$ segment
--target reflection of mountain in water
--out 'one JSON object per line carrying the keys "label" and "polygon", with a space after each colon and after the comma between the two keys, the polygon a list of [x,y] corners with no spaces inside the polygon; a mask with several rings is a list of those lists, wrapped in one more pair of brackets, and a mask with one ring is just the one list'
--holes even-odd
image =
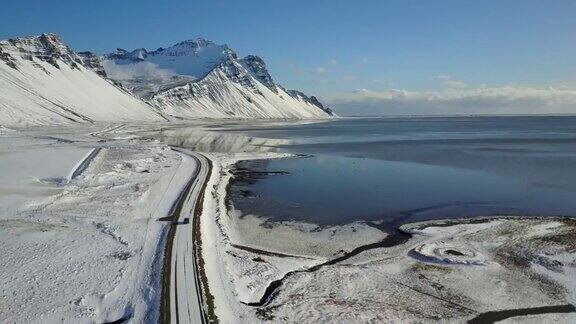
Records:
{"label": "reflection of mountain in water", "polygon": [[190,128],[176,129],[166,130],[151,136],[169,145],[181,147],[196,151],[205,152],[240,153],[244,152],[275,152],[279,149],[275,146],[290,144],[291,140],[277,139],[268,139],[228,133],[216,133]]}

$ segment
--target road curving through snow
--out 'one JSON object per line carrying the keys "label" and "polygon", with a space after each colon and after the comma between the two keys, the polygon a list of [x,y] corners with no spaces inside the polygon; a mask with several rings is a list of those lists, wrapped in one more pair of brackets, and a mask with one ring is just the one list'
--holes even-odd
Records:
{"label": "road curving through snow", "polygon": [[196,167],[194,173],[173,205],[169,215],[166,219],[171,221],[170,228],[166,245],[162,284],[162,296],[160,316],[160,321],[164,323],[206,323],[210,317],[202,293],[207,290],[207,285],[203,284],[201,270],[198,264],[201,253],[199,232],[195,230],[199,223],[198,217],[205,188],[210,171],[210,162],[204,155],[179,148],[172,148],[182,156],[184,163],[194,163]]}

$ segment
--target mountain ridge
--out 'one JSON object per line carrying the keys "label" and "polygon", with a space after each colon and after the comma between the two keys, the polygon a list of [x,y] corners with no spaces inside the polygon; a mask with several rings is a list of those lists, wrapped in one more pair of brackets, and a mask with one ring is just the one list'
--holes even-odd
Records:
{"label": "mountain ridge", "polygon": [[234,51],[226,45],[218,45],[204,38],[182,41],[172,46],[151,51],[140,49],[129,51],[118,49],[116,53],[98,56],[92,52],[75,52],[56,34],[48,33],[35,36],[15,38],[0,41],[0,86],[5,94],[0,97],[0,125],[54,124],[74,122],[179,120],[201,118],[232,118],[239,119],[262,118],[328,118],[334,116],[331,110],[322,106],[317,98],[295,91],[287,90],[276,84],[268,72],[264,60],[252,54],[239,59]]}
{"label": "mountain ridge", "polygon": [[[168,87],[148,84],[142,88],[140,78],[118,80],[134,90],[142,98],[157,105],[161,110],[166,102],[170,102],[169,106],[178,108],[194,106],[190,100],[202,91],[196,86],[185,86],[189,83],[197,82],[201,84],[206,76],[216,69],[221,69],[231,81],[242,84],[256,94],[267,98],[270,104],[281,107],[281,109],[290,110],[297,105],[303,112],[304,118],[317,118],[335,116],[334,112],[320,103],[316,97],[306,95],[302,92],[297,90],[288,90],[276,83],[268,71],[263,59],[255,55],[248,55],[239,59],[237,53],[227,45],[218,45],[204,38],[196,38],[183,41],[166,48],[161,47],[154,51],[149,51],[144,48],[137,49],[130,51],[119,49],[114,53],[102,55],[104,60],[122,66],[137,66],[141,64],[150,63],[164,72],[169,71],[174,73],[171,80],[165,80],[167,85],[177,78],[188,77],[193,79]],[[253,118],[266,117],[265,113],[261,114],[264,103],[253,100],[246,100],[243,104],[251,107],[249,116]],[[238,117],[242,115],[238,107],[234,107],[228,102],[226,113],[220,116],[208,112],[214,111],[214,107],[206,110],[208,117]],[[298,114],[290,112],[283,115],[276,111],[275,117],[298,118]],[[268,93],[264,96],[263,91],[256,83],[261,83],[270,90],[273,94]],[[153,87],[164,89],[151,95],[148,90]],[[291,98],[291,102],[279,101],[274,97]],[[178,99],[172,98],[164,98],[172,93],[177,93]],[[235,93],[239,97],[251,97],[245,91],[241,94]],[[188,58],[184,61],[191,66],[181,65],[183,56]],[[198,104],[204,107],[215,105],[199,102]],[[191,90],[196,89],[195,93],[186,94],[186,90]],[[315,112],[311,108],[317,108],[321,112]],[[177,87],[184,87],[179,92]],[[213,90],[214,95],[219,91]]]}
{"label": "mountain ridge", "polygon": [[0,88],[3,92],[0,96],[0,124],[4,126],[17,127],[23,126],[78,123],[111,122],[154,121],[167,120],[161,114],[114,82],[103,77],[92,69],[98,61],[91,55],[80,56],[63,42],[58,35],[50,33],[36,36],[9,39],[0,41]]}

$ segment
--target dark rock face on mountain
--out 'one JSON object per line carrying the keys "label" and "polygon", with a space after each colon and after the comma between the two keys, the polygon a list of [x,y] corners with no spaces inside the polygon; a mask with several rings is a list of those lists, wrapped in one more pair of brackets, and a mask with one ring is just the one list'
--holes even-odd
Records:
{"label": "dark rock face on mountain", "polygon": [[95,54],[91,52],[87,51],[83,52],[78,52],[78,54],[82,60],[84,66],[92,70],[98,74],[106,79],[107,75],[103,66],[102,66],[100,58]]}
{"label": "dark rock face on mountain", "polygon": [[330,108],[326,107],[314,96],[308,96],[302,92],[295,90],[287,90],[287,91],[290,95],[294,97],[298,97],[307,102],[318,107],[322,110],[329,114],[331,116],[335,116],[335,114]]}
{"label": "dark rock face on mountain", "polygon": [[18,56],[29,61],[35,58],[49,63],[58,69],[62,63],[66,64],[73,68],[78,68],[78,64],[82,65],[102,76],[106,78],[106,74],[98,56],[90,52],[83,52],[77,53],[64,43],[59,36],[55,34],[48,33],[37,36],[16,38],[0,41],[0,58],[14,68],[17,68],[14,56]]}
{"label": "dark rock face on mountain", "polygon": [[265,62],[259,57],[254,55],[249,55],[239,60],[240,62],[255,78],[274,92],[277,93],[276,85],[272,78],[267,70]]}
{"label": "dark rock face on mountain", "polygon": [[148,54],[146,50],[147,49],[137,49],[130,52],[126,51],[126,50],[121,48],[117,48],[117,52],[105,55],[105,59],[118,60],[130,61],[135,62],[144,61]]}
{"label": "dark rock face on mountain", "polygon": [[17,70],[16,60],[8,53],[3,50],[1,46],[0,48],[0,60],[1,60],[8,66],[12,68]]}
{"label": "dark rock face on mountain", "polygon": [[3,47],[5,52],[10,51],[14,54],[20,55],[21,57],[29,60],[33,57],[45,61],[58,68],[58,61],[61,61],[74,67],[78,64],[83,64],[81,58],[65,44],[62,41],[58,35],[49,33],[38,36],[10,39],[0,42],[0,47]]}

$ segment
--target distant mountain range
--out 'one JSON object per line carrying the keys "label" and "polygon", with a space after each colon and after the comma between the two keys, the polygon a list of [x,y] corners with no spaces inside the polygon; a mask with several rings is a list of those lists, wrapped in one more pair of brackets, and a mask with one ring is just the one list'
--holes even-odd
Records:
{"label": "distant mountain range", "polygon": [[114,53],[99,56],[90,52],[74,52],[56,34],[43,34],[39,36],[19,38],[0,41],[0,126],[19,126],[81,122],[94,122],[182,120],[200,118],[295,118],[327,118],[335,115],[330,109],[323,106],[316,97],[293,90],[288,90],[275,83],[262,59],[254,55],[238,58],[235,52],[226,45],[219,45],[201,38],[184,41],[167,48],[159,48],[153,51],[138,49],[131,51],[119,49]]}

